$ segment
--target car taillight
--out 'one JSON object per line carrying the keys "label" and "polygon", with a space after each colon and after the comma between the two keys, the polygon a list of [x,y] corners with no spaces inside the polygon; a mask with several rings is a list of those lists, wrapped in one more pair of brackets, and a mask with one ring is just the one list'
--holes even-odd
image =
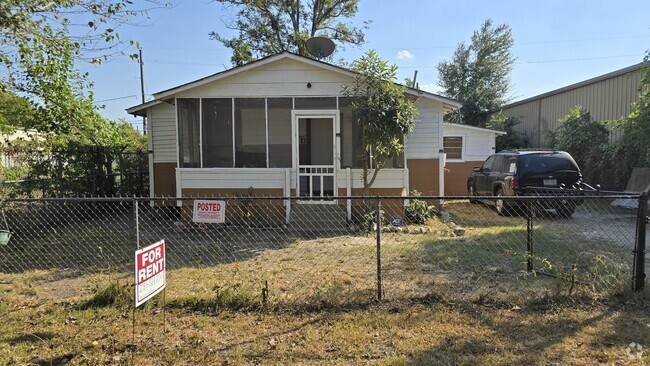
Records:
{"label": "car taillight", "polygon": [[514,189],[518,189],[520,185],[520,181],[519,177],[514,176],[512,180],[512,188]]}

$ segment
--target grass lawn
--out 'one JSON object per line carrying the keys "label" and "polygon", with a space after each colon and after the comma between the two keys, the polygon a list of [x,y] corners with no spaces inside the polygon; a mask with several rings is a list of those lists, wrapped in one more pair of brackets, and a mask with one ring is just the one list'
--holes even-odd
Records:
{"label": "grass lawn", "polygon": [[[168,289],[135,312],[135,342],[133,346],[131,272],[105,270],[103,274],[83,275],[67,271],[43,269],[45,262],[28,270],[0,274],[0,364],[64,365],[130,364],[132,356],[139,365],[211,364],[245,365],[272,364],[474,365],[478,364],[583,365],[604,364],[645,365],[650,363],[650,295],[629,293],[631,257],[625,239],[619,243],[576,220],[537,219],[534,226],[534,272],[526,271],[527,231],[522,217],[499,217],[489,207],[449,201],[448,209],[455,222],[465,228],[465,236],[457,237],[443,222],[431,221],[425,234],[381,233],[382,302],[377,300],[377,252],[375,235],[331,235],[291,238],[277,231],[246,229],[235,234],[203,228],[193,231],[169,229],[163,236],[176,245],[169,260],[191,258],[167,272]],[[57,247],[79,244],[59,228]],[[84,235],[105,230],[90,221]],[[90,247],[78,258],[84,263],[92,252]],[[18,258],[18,251],[4,253],[2,258]],[[636,343],[648,348],[638,351]]]}

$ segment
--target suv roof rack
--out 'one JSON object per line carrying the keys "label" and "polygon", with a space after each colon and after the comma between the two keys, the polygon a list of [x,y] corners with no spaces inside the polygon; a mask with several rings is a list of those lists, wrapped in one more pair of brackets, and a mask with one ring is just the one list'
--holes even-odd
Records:
{"label": "suv roof rack", "polygon": [[557,149],[539,148],[520,148],[522,149],[517,149],[505,150],[498,152],[501,153],[512,153],[516,154],[524,152],[557,152],[561,151]]}

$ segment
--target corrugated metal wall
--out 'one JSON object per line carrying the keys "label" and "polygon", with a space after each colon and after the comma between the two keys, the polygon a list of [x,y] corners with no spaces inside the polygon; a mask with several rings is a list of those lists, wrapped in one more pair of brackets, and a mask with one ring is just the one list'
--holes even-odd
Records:
{"label": "corrugated metal wall", "polygon": [[[590,112],[593,119],[599,121],[614,120],[629,115],[632,103],[638,101],[638,90],[642,75],[638,72],[629,72],[591,83],[555,93],[549,93],[538,98],[532,98],[527,102],[509,107],[505,106],[503,113],[508,116],[514,116],[521,119],[521,123],[515,127],[516,131],[524,134],[531,147],[544,147],[546,140],[544,131],[555,130],[558,126],[558,120],[567,115],[570,108],[580,105]],[[617,140],[620,136],[620,132],[612,131],[611,140]]]}

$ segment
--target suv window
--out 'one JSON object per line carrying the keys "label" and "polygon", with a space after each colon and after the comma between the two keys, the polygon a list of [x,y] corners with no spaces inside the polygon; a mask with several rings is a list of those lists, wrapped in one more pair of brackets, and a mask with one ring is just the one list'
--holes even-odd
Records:
{"label": "suv window", "polygon": [[568,154],[560,153],[551,154],[543,153],[541,154],[530,154],[519,157],[518,171],[522,174],[551,174],[560,171],[573,171],[578,172],[579,170],[576,163]]}
{"label": "suv window", "polygon": [[492,170],[493,163],[494,163],[496,155],[492,155],[483,163],[482,168],[483,170],[488,169],[488,170]]}
{"label": "suv window", "polygon": [[512,157],[508,157],[504,159],[504,161],[503,172],[515,174],[517,172],[516,165],[516,158]]}

